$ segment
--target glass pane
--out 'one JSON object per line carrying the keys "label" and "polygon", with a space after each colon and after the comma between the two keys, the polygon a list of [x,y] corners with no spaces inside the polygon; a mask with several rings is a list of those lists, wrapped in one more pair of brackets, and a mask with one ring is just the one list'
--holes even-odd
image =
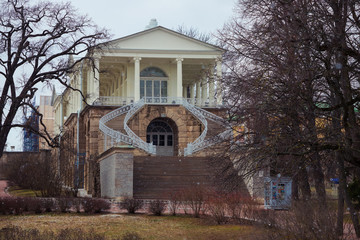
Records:
{"label": "glass pane", "polygon": [[152,82],[153,81],[150,80],[146,81],[146,97],[150,97],[154,96],[152,94]]}
{"label": "glass pane", "polygon": [[145,95],[145,88],[144,83],[145,85],[144,80],[141,80],[140,83],[140,98],[143,98]]}
{"label": "glass pane", "polygon": [[165,135],[159,135],[159,146],[165,146]]}
{"label": "glass pane", "polygon": [[150,135],[147,135],[146,138],[146,142],[149,143],[150,143]]}
{"label": "glass pane", "polygon": [[172,137],[174,137],[172,135],[168,135],[167,138],[167,146],[172,146],[173,145],[173,141]]}
{"label": "glass pane", "polygon": [[159,146],[158,145],[158,135],[152,135],[153,145]]}
{"label": "glass pane", "polygon": [[160,97],[160,81],[154,81],[154,97]]}
{"label": "glass pane", "polygon": [[167,81],[161,81],[161,97],[167,97]]}

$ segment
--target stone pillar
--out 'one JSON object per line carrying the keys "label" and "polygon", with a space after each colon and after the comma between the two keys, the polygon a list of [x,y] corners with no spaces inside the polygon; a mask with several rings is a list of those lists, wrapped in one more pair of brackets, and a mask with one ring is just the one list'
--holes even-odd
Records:
{"label": "stone pillar", "polygon": [[176,97],[177,97],[181,98],[182,96],[183,91],[182,90],[182,64],[183,58],[178,58],[176,59],[177,63],[177,72],[176,89]]}
{"label": "stone pillar", "polygon": [[134,100],[135,102],[139,100],[140,100],[140,62],[141,58],[139,57],[134,57]]}
{"label": "stone pillar", "polygon": [[130,152],[119,152],[115,151],[104,157],[100,161],[100,172],[101,192],[101,196],[109,198],[129,197],[133,197],[133,154]]}
{"label": "stone pillar", "polygon": [[221,60],[218,59],[216,62],[216,84],[217,84],[216,88],[217,104],[223,105],[222,104],[222,91],[223,93],[222,84],[222,64]]}

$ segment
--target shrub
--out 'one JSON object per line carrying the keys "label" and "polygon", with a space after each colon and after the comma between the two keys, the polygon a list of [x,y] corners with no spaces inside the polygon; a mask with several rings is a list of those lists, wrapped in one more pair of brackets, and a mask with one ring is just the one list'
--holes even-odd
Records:
{"label": "shrub", "polygon": [[52,212],[55,208],[55,202],[53,198],[45,198],[43,199],[42,200],[43,206],[45,210],[45,212]]}
{"label": "shrub", "polygon": [[79,213],[81,212],[82,205],[83,199],[79,198],[74,198],[73,201],[73,207],[76,212]]}
{"label": "shrub", "polygon": [[143,200],[130,198],[129,197],[125,197],[120,203],[119,205],[120,209],[126,209],[128,213],[134,214],[136,211],[142,208],[144,204]]}
{"label": "shrub", "polygon": [[207,198],[207,191],[203,186],[199,185],[195,185],[182,191],[181,193],[182,197],[182,203],[185,210],[187,206],[188,207],[192,210],[193,216],[197,218],[200,217],[200,213],[205,211],[204,206],[205,208],[205,202]]}
{"label": "shrub", "polygon": [[166,202],[165,202],[161,200],[152,200],[151,202],[150,200],[149,207],[149,211],[153,214],[157,216],[161,216],[164,211],[165,211],[166,207]]}
{"label": "shrub", "polygon": [[84,198],[82,202],[83,208],[85,213],[100,213],[103,211],[110,209],[111,204],[110,203],[109,201],[103,199],[91,198]]}
{"label": "shrub", "polygon": [[171,192],[169,196],[169,209],[172,215],[174,216],[176,215],[176,211],[179,207],[181,205],[181,201],[182,195],[181,197],[181,192],[177,191],[178,192]]}
{"label": "shrub", "polygon": [[217,223],[218,224],[226,223],[228,221],[228,217],[226,217],[227,207],[227,196],[226,194],[216,193],[212,193],[207,202],[207,208],[210,214],[210,215]]}
{"label": "shrub", "polygon": [[60,212],[67,213],[65,212],[70,212],[72,205],[72,200],[74,199],[70,198],[58,198],[57,201],[58,201],[58,205]]}
{"label": "shrub", "polygon": [[282,231],[270,231],[268,239],[326,239],[330,240],[347,239],[348,236],[339,237],[336,232],[336,211],[326,207],[320,202],[313,200],[308,200],[306,201],[300,201],[294,202],[292,208],[288,211],[276,212],[278,221],[276,221],[276,226]]}

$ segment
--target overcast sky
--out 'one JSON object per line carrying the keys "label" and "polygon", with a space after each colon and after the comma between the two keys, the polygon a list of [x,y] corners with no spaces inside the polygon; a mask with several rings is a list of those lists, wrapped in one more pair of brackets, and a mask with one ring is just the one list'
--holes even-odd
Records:
{"label": "overcast sky", "polygon": [[[155,18],[160,26],[175,30],[181,25],[188,28],[192,27],[197,29],[203,33],[214,33],[224,25],[233,15],[233,10],[236,0],[101,0],[72,0],[71,2],[78,10],[80,14],[87,14],[97,25],[108,29],[112,35],[113,39],[122,37],[145,30],[151,19]],[[22,151],[22,134],[20,130],[10,132],[7,143],[9,148],[14,145],[16,151]],[[41,89],[38,95],[49,95],[52,93],[47,89]],[[39,96],[36,100],[39,101]],[[64,2],[60,0],[55,1]]]}

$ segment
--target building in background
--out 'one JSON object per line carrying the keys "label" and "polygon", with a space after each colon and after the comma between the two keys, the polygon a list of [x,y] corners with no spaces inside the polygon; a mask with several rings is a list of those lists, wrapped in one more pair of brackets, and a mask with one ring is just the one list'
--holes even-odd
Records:
{"label": "building in background", "polygon": [[[38,110],[41,115],[42,113],[42,121],[46,128],[46,130],[49,134],[51,138],[54,137],[54,121],[55,123],[54,111],[53,107],[51,104],[52,96],[40,96],[40,105],[38,106]],[[40,137],[39,138],[39,149],[43,150],[48,149],[52,148],[48,146],[48,144],[44,138]],[[44,133],[44,126],[42,126],[39,122],[39,131],[43,133]]]}
{"label": "building in background", "polygon": [[[45,130],[49,133],[50,137],[53,137],[54,127],[54,113],[53,108],[51,104],[51,96],[40,96],[40,105],[35,107],[38,112],[42,115],[42,118],[37,114],[35,110],[31,109],[28,117],[24,117],[23,123],[30,126],[32,129],[23,128],[23,152],[37,152],[40,150],[50,149],[50,148],[44,138],[40,137],[38,133],[44,134]],[[44,127],[40,122],[41,118],[44,125]],[[35,105],[35,99],[34,101],[34,107]]]}
{"label": "building in background", "polygon": [[[138,33],[108,42],[91,52],[94,62],[82,62],[77,64],[77,68],[69,75],[72,88],[81,90],[85,99],[77,92],[69,88],[54,98],[55,123],[54,128],[61,144],[61,150],[59,154],[59,168],[65,185],[79,189],[80,194],[113,198],[128,196],[136,198],[166,198],[171,192],[196,185],[210,188],[214,181],[215,173],[208,161],[217,149],[221,148],[221,141],[233,134],[224,120],[227,116],[223,103],[221,82],[223,49],[213,45],[194,39],[163,27],[157,26]],[[245,182],[241,191],[247,192]]]}
{"label": "building in background", "polygon": [[[24,116],[23,123],[25,125],[27,125],[33,129],[33,131],[28,128],[23,128],[23,151],[26,152],[38,152],[39,150],[39,136],[37,133],[39,129],[39,117],[37,113],[32,109],[31,108],[29,116]],[[35,101],[34,99],[33,105],[35,106]]]}

